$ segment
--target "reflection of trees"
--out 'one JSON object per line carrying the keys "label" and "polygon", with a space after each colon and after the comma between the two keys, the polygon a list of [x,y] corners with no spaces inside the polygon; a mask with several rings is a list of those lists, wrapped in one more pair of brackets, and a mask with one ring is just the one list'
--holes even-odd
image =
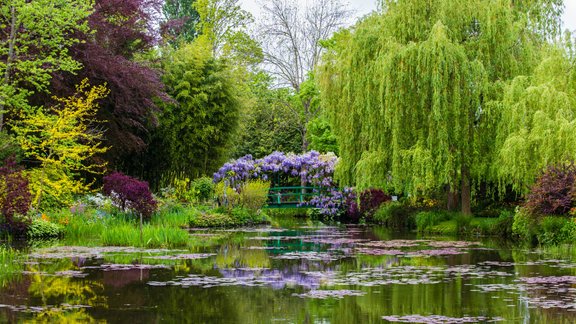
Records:
{"label": "reflection of trees", "polygon": [[219,268],[265,268],[270,266],[270,259],[267,252],[263,250],[253,250],[245,249],[246,244],[240,244],[229,243],[221,245],[217,253],[216,260],[216,266]]}
{"label": "reflection of trees", "polygon": [[[521,291],[521,296],[524,300],[528,309],[531,302],[541,303],[546,303],[546,301],[558,301],[564,304],[572,303],[572,307],[564,308],[555,307],[547,308],[532,305],[530,312],[526,310],[525,317],[525,321],[535,321],[543,323],[576,323],[576,315],[574,312],[574,292],[568,291],[574,289],[575,284],[548,284],[544,285],[530,284],[526,284],[526,288]],[[514,262],[514,270],[518,277],[534,277],[536,273],[540,276],[572,276],[576,275],[576,268],[572,267],[554,268],[549,266],[556,264],[563,260],[575,260],[568,255],[554,253],[551,251],[544,251],[544,254],[529,254],[524,250],[512,250],[512,258],[510,261]],[[566,301],[571,299],[571,303]],[[563,253],[567,251],[560,251]]]}
{"label": "reflection of trees", "polygon": [[34,302],[43,307],[43,310],[36,315],[36,320],[50,322],[67,322],[71,323],[81,321],[93,321],[92,317],[86,312],[86,308],[91,307],[107,307],[106,300],[101,294],[103,287],[101,283],[83,279],[73,278],[64,273],[55,275],[56,272],[73,270],[75,267],[70,259],[63,259],[50,263],[46,263],[28,264],[27,269],[31,281],[28,291]]}

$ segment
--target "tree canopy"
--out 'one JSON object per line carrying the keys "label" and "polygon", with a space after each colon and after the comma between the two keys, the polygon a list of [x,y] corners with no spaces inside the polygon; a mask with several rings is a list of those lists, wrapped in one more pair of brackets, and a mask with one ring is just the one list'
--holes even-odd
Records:
{"label": "tree canopy", "polygon": [[371,15],[359,23],[352,30],[339,32],[327,45],[330,51],[324,56],[320,79],[322,99],[340,142],[341,159],[336,176],[346,185],[356,185],[360,188],[383,187],[391,191],[415,194],[448,188],[450,192],[461,192],[463,211],[469,213],[471,181],[488,181],[495,180],[489,170],[499,166],[492,160],[496,138],[495,125],[498,121],[495,112],[503,97],[503,89],[514,77],[531,74],[541,58],[547,40],[557,34],[562,1],[533,1],[521,4],[511,0],[421,1],[404,0],[400,1],[383,1],[381,13]]}
{"label": "tree canopy", "polygon": [[160,126],[154,135],[153,146],[149,151],[155,158],[154,165],[149,166],[149,170],[155,168],[158,172],[154,177],[158,178],[163,174],[169,178],[184,173],[189,176],[196,177],[208,174],[216,170],[227,156],[226,152],[230,145],[231,136],[236,130],[240,108],[237,90],[231,76],[230,70],[224,62],[212,57],[210,50],[192,43],[184,46],[166,55],[161,66],[164,71],[163,80],[169,94],[176,101],[163,104],[162,112],[159,116]]}
{"label": "tree canopy", "polygon": [[91,0],[83,0],[71,2],[66,0],[39,0],[31,2],[24,0],[11,0],[9,5],[3,3],[0,8],[0,132],[4,126],[4,115],[6,111],[21,110],[30,106],[28,97],[36,92],[44,92],[48,90],[53,73],[60,71],[75,72],[82,66],[70,55],[70,47],[81,42],[77,35],[88,32],[89,28],[86,18],[91,12]]}

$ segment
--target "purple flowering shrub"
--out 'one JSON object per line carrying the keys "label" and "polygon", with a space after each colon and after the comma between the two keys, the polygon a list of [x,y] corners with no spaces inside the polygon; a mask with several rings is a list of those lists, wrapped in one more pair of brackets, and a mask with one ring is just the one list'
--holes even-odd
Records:
{"label": "purple flowering shrub", "polygon": [[337,216],[346,219],[346,218],[358,216],[358,219],[350,219],[351,221],[355,221],[359,220],[359,215],[351,215],[347,213],[355,207],[347,206],[347,202],[355,200],[352,188],[344,188],[344,190],[339,190],[334,188],[324,191],[320,191],[319,195],[314,197],[309,201],[302,205],[318,208],[320,215],[332,218]]}
{"label": "purple flowering shrub", "polygon": [[536,182],[532,187],[526,201],[525,206],[530,213],[534,215],[568,215],[572,208],[576,207],[576,164],[572,163],[555,166],[549,166],[539,177]]}
{"label": "purple flowering shrub", "polygon": [[316,187],[319,193],[304,205],[319,208],[322,215],[335,216],[341,213],[347,196],[351,190],[347,189],[342,192],[337,190],[333,178],[334,170],[337,160],[336,155],[322,155],[314,150],[300,155],[275,152],[261,159],[255,160],[250,154],[225,164],[214,174],[213,181],[217,183],[223,181],[226,185],[239,189],[247,181],[251,179],[271,180],[278,176],[288,176],[302,181],[308,186]]}
{"label": "purple flowering shrub", "polygon": [[154,199],[150,190],[147,182],[138,180],[129,176],[123,174],[119,172],[114,172],[104,177],[104,183],[103,190],[104,194],[112,198],[115,204],[119,206],[123,210],[130,210],[142,215],[144,219],[149,219],[156,210],[157,208],[157,203]]}
{"label": "purple flowering shrub", "polygon": [[25,216],[28,212],[30,207],[32,198],[29,188],[29,183],[22,171],[13,158],[8,158],[0,169],[0,213],[4,219],[4,224],[0,224],[4,227],[11,233],[16,236],[25,234],[31,221]]}
{"label": "purple flowering shrub", "polygon": [[227,185],[238,187],[247,180],[254,179],[271,180],[274,175],[279,174],[283,174],[304,179],[308,185],[323,187],[332,187],[334,169],[337,159],[336,155],[321,155],[315,151],[311,151],[300,155],[275,152],[261,159],[255,160],[251,155],[247,155],[236,160],[226,163],[214,174],[213,178],[214,184],[222,181],[226,181]]}
{"label": "purple flowering shrub", "polygon": [[359,202],[360,212],[368,219],[372,218],[377,209],[384,203],[392,200],[391,196],[386,194],[383,190],[379,189],[371,188],[373,189],[367,189],[361,192],[359,196]]}

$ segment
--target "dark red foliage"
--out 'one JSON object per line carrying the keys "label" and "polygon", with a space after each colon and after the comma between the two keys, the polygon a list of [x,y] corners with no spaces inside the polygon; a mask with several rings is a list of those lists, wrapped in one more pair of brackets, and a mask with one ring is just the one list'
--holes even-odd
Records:
{"label": "dark red foliage", "polygon": [[89,25],[95,34],[78,36],[86,42],[71,48],[71,55],[84,66],[76,75],[62,74],[54,76],[52,94],[67,95],[74,93],[74,86],[87,77],[92,85],[105,83],[110,90],[109,96],[99,102],[100,108],[98,114],[99,119],[105,121],[105,145],[112,147],[106,155],[113,165],[130,155],[142,152],[146,149],[150,129],[158,124],[155,116],[158,108],[155,100],[159,99],[165,101],[169,100],[161,81],[159,71],[145,64],[133,60],[135,54],[143,53],[156,45],[159,38],[155,24],[162,6],[162,0],[96,0],[93,14],[89,16]]}
{"label": "dark red foliage", "polygon": [[3,216],[4,224],[0,224],[4,227],[12,234],[17,236],[25,234],[27,229],[30,224],[30,220],[26,216],[29,210],[31,203],[31,196],[27,180],[13,158],[8,158],[0,169],[0,181],[5,185],[6,192],[0,195],[0,214]]}
{"label": "dark red foliage", "polygon": [[359,208],[356,198],[357,198],[355,194],[351,194],[346,197],[346,199],[344,202],[345,212],[344,212],[342,221],[344,222],[357,223],[359,222],[362,215]]}
{"label": "dark red foliage", "polygon": [[391,201],[391,196],[386,194],[383,190],[379,189],[365,189],[360,195],[359,200],[360,208],[360,212],[364,215],[369,218],[374,214],[380,205],[387,201]]}
{"label": "dark red foliage", "polygon": [[129,176],[127,176],[119,172],[114,172],[104,177],[103,193],[111,197],[122,209],[128,209],[142,215],[145,219],[149,219],[156,210],[157,208],[157,203],[154,199],[150,190],[147,182],[138,180]]}
{"label": "dark red foliage", "polygon": [[576,191],[576,167],[573,162],[556,166],[549,166],[540,176],[532,187],[526,201],[525,205],[532,214],[537,215],[567,215],[572,207],[576,207]]}

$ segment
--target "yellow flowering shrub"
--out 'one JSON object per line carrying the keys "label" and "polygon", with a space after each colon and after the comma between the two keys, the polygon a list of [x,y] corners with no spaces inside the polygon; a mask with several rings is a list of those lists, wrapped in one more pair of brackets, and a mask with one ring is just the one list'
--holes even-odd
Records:
{"label": "yellow flowering shrub", "polygon": [[34,196],[33,203],[34,207],[55,207],[59,205],[68,205],[73,202],[73,195],[88,192],[91,186],[78,178],[78,172],[100,173],[106,164],[93,163],[91,159],[94,155],[104,153],[108,148],[101,145],[102,133],[93,127],[98,106],[96,102],[106,96],[109,92],[104,85],[91,87],[85,78],[76,88],[76,95],[64,98],[53,97],[58,104],[47,108],[41,106],[33,111],[25,111],[21,113],[20,120],[12,125],[17,140],[24,152],[25,156],[39,162],[39,167],[29,171],[30,185]]}

